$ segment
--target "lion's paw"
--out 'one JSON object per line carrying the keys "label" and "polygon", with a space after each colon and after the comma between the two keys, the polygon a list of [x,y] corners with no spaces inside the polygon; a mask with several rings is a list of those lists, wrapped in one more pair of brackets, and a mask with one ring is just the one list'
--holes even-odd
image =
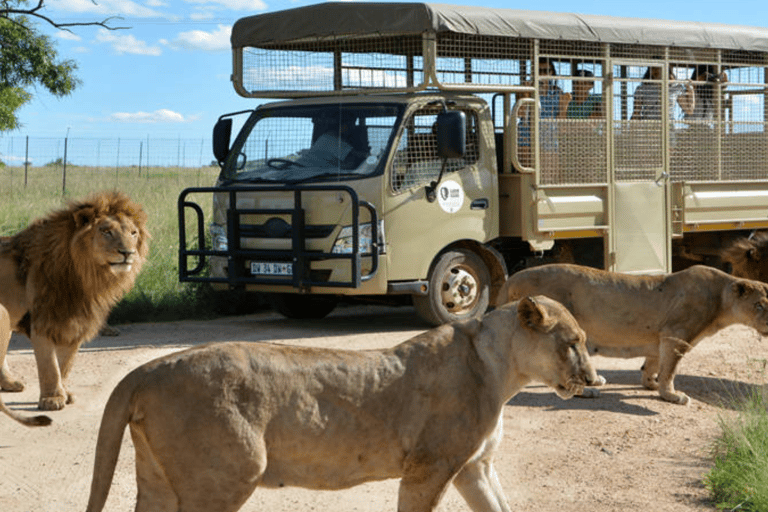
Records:
{"label": "lion's paw", "polygon": [[0,382],[0,388],[2,391],[13,392],[20,392],[26,389],[22,381],[16,380],[2,379]]}
{"label": "lion's paw", "polygon": [[647,389],[652,390],[658,390],[659,386],[657,378],[655,376],[648,378],[644,377],[642,381],[642,385]]}
{"label": "lion's paw", "polygon": [[40,410],[54,411],[63,409],[68,402],[68,398],[63,396],[52,396],[50,397],[41,397],[38,406]]}
{"label": "lion's paw", "polygon": [[664,400],[677,404],[682,405],[688,405],[690,402],[690,398],[684,393],[680,392],[676,392],[672,393],[668,392],[666,393],[662,393],[661,396]]}

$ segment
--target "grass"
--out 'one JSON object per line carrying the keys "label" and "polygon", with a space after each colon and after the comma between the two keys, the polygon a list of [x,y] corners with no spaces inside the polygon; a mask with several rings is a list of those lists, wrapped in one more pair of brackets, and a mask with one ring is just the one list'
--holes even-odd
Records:
{"label": "grass", "polygon": [[729,420],[721,418],[720,422],[722,433],[713,445],[714,466],[705,477],[704,482],[714,502],[719,509],[732,511],[759,512],[768,511],[768,404],[765,392],[762,390],[754,392],[740,403],[738,416],[734,419]]}
{"label": "grass", "polygon": [[[61,166],[32,167],[26,171],[26,186],[24,167],[0,167],[0,236],[11,235],[22,229],[32,220],[65,205],[68,200],[82,197],[96,191],[115,189],[121,190],[142,206],[148,215],[148,229],[151,234],[150,253],[134,287],[114,309],[110,317],[112,323],[147,321],[161,321],[211,317],[223,312],[227,305],[208,286],[178,282],[178,239],[177,201],[180,191],[189,186],[212,186],[218,173],[218,168],[143,168],[140,174],[136,168],[126,168],[102,170],[77,166],[68,166],[65,177]],[[199,200],[208,200],[207,204],[200,202],[203,211],[210,215],[210,196],[195,196]],[[229,304],[239,301],[230,299]]]}

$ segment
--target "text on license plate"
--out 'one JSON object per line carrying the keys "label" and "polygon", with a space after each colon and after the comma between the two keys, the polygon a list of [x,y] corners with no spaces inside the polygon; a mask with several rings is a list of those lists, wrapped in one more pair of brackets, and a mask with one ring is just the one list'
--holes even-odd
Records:
{"label": "text on license plate", "polygon": [[292,263],[276,262],[255,262],[251,262],[251,273],[255,275],[271,275],[288,276],[292,275]]}

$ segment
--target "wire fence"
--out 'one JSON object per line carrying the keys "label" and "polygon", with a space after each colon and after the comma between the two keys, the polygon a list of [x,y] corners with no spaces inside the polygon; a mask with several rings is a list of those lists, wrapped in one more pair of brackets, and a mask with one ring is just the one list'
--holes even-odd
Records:
{"label": "wire fence", "polygon": [[210,165],[213,158],[209,139],[151,139],[129,139],[69,138],[21,137],[0,137],[0,160],[6,165],[36,167],[66,164],[76,166],[103,168],[134,167],[138,168],[153,167],[201,167]]}
{"label": "wire fence", "polygon": [[13,179],[13,185],[27,187],[43,181],[49,186],[53,181],[60,182],[62,194],[67,192],[68,182],[74,179],[108,184],[121,175],[129,175],[133,177],[147,177],[151,174],[181,172],[193,169],[209,169],[216,166],[211,149],[210,139],[167,139],[149,138],[143,139],[53,138],[22,136],[0,137],[0,170],[4,169],[6,180]]}

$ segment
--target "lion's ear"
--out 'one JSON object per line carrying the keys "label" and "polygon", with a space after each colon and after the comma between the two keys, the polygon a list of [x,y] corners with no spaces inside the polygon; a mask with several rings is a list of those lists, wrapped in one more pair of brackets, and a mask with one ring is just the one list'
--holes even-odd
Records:
{"label": "lion's ear", "polygon": [[755,262],[759,262],[761,258],[760,253],[760,251],[755,247],[753,247],[747,251],[747,257],[750,261]]}
{"label": "lion's ear", "polygon": [[739,280],[733,284],[733,290],[735,294],[738,298],[744,298],[755,290],[754,286],[749,281],[745,280]]}
{"label": "lion's ear", "polygon": [[73,214],[75,224],[78,229],[83,227],[91,223],[94,219],[96,215],[94,208],[90,206],[85,206],[76,210]]}
{"label": "lion's ear", "polygon": [[546,322],[547,315],[546,312],[533,297],[524,297],[518,303],[518,317],[520,324],[532,329],[541,329]]}

